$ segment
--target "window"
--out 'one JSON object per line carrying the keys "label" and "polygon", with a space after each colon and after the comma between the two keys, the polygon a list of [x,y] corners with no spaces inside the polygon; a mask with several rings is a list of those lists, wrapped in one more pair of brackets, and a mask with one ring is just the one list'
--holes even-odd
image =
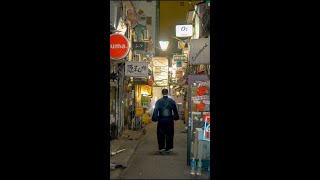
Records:
{"label": "window", "polygon": [[141,20],[145,20],[146,18],[145,17],[141,17]]}
{"label": "window", "polygon": [[152,0],[145,0],[148,2],[152,2]]}
{"label": "window", "polygon": [[147,17],[146,22],[147,25],[152,25],[152,17]]}
{"label": "window", "polygon": [[184,6],[184,2],[180,2],[180,6]]}

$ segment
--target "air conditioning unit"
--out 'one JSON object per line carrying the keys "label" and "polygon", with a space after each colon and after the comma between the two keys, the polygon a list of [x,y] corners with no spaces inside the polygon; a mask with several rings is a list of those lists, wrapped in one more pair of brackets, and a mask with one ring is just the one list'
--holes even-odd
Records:
{"label": "air conditioning unit", "polygon": [[141,55],[139,54],[135,54],[134,57],[134,61],[141,61]]}
{"label": "air conditioning unit", "polygon": [[149,33],[147,29],[144,29],[143,32],[143,40],[145,41],[149,41]]}

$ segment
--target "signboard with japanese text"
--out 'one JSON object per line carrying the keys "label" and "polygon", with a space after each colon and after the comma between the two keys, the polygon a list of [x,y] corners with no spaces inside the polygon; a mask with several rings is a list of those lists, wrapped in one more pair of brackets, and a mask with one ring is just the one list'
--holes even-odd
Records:
{"label": "signboard with japanese text", "polygon": [[210,38],[201,38],[199,39],[191,39],[190,42],[190,49],[189,60],[191,64],[191,65],[210,64]]}
{"label": "signboard with japanese text", "polygon": [[184,55],[173,55],[173,60],[176,61],[187,61],[187,57]]}
{"label": "signboard with japanese text", "polygon": [[145,43],[143,42],[132,42],[132,46],[133,50],[144,50],[145,48]]}
{"label": "signboard with japanese text", "polygon": [[149,62],[139,62],[131,61],[127,61],[125,64],[125,76],[130,77],[144,77],[148,78],[148,68]]}
{"label": "signboard with japanese text", "polygon": [[191,37],[193,34],[193,26],[191,25],[176,25],[176,36],[179,37]]}

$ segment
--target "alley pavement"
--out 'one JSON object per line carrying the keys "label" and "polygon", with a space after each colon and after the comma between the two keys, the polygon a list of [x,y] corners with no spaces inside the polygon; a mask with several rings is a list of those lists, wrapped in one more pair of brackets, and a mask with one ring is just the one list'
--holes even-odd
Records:
{"label": "alley pavement", "polygon": [[183,121],[180,120],[175,122],[174,147],[172,151],[168,154],[159,154],[158,149],[156,131],[157,123],[152,123],[145,127],[146,133],[142,138],[133,155],[128,165],[128,167],[123,169],[119,174],[119,176],[113,179],[208,179],[207,173],[203,172],[202,176],[194,176],[190,175],[190,168],[187,164],[187,135]]}

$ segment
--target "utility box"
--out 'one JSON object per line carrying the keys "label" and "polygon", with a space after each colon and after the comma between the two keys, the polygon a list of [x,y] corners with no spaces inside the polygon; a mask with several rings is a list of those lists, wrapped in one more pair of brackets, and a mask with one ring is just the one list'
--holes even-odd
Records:
{"label": "utility box", "polygon": [[197,157],[197,159],[209,159],[210,157],[210,141],[203,140],[199,140],[198,143],[197,154],[198,152]]}

